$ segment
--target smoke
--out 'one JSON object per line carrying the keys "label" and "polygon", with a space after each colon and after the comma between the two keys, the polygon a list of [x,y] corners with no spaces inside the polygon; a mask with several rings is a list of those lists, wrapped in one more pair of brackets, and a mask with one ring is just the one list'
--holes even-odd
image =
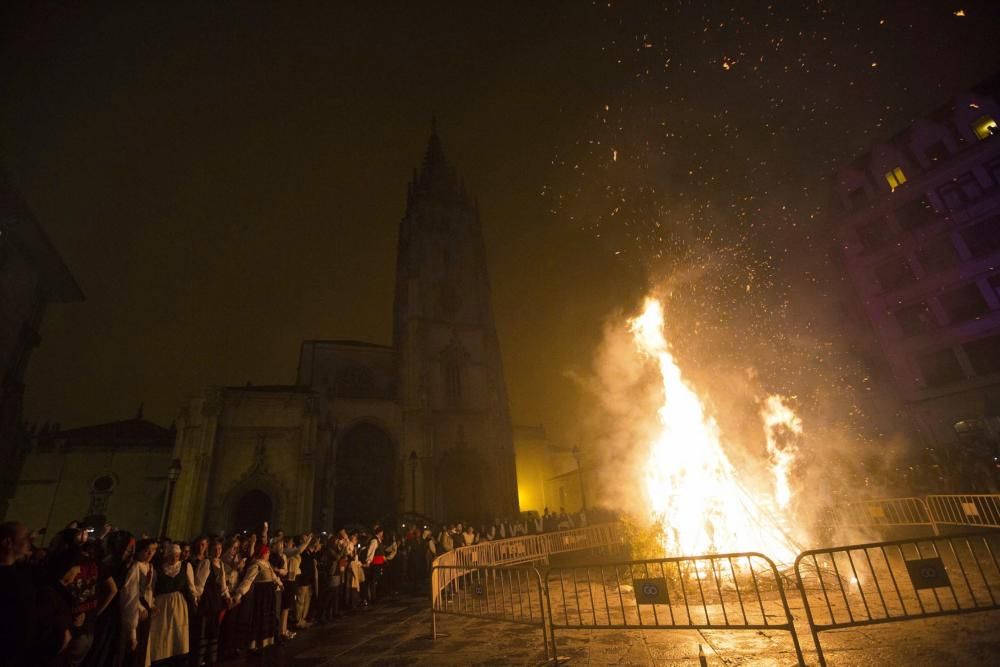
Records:
{"label": "smoke", "polygon": [[[889,494],[882,480],[888,479],[909,448],[906,438],[896,435],[874,439],[861,436],[850,426],[859,412],[855,386],[843,382],[845,367],[850,367],[850,357],[818,335],[780,330],[784,319],[775,322],[773,334],[758,327],[740,328],[739,312],[729,312],[717,321],[708,318],[701,298],[691,298],[704,289],[704,282],[718,280],[722,271],[716,263],[700,263],[675,272],[654,292],[667,301],[669,345],[686,379],[719,427],[726,454],[738,473],[740,484],[756,497],[773,498],[765,510],[775,512],[797,542],[804,545],[825,542],[829,533],[821,528],[828,507],[856,497]],[[626,323],[632,312],[619,311],[609,315],[589,373],[575,376],[589,399],[580,427],[588,458],[597,472],[598,488],[592,492],[600,504],[620,509],[639,519],[650,519],[642,482],[659,425],[657,412],[665,397],[654,366],[639,351]]]}
{"label": "smoke", "polygon": [[576,374],[574,378],[590,400],[580,424],[586,442],[590,443],[587,455],[598,475],[597,504],[622,510],[635,517],[646,518],[648,513],[645,509],[641,484],[641,472],[648,455],[649,444],[655,436],[657,425],[656,413],[663,396],[653,367],[644,362],[624,323],[627,316],[622,310],[610,315],[604,324],[602,341],[595,354],[590,374]]}

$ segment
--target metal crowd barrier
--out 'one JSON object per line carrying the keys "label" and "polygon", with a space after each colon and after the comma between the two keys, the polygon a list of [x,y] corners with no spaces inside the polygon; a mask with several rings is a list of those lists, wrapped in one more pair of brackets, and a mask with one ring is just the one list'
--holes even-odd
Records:
{"label": "metal crowd barrier", "polygon": [[621,530],[617,524],[599,524],[571,530],[523,536],[487,542],[451,550],[435,558],[432,565],[431,580],[432,607],[438,604],[440,597],[454,579],[474,569],[482,567],[511,566],[547,560],[550,555],[574,551],[606,548],[621,542]]}
{"label": "metal crowd barrier", "polygon": [[1000,609],[1000,566],[996,553],[1000,545],[1000,533],[987,532],[891,541],[804,551],[795,561],[796,577],[821,666],[827,665],[818,633],[829,630]]}
{"label": "metal crowd barrier", "polygon": [[831,507],[827,515],[827,526],[834,528],[860,528],[906,526],[925,526],[931,529],[936,536],[938,530],[924,500],[918,497],[902,497],[859,501]]}
{"label": "metal crowd barrier", "polygon": [[722,554],[552,568],[545,578],[545,589],[549,620],[549,631],[553,654],[557,656],[555,630],[631,629],[734,630],[784,630],[790,633],[799,665],[805,664],[780,575],[773,561],[759,553]]}
{"label": "metal crowd barrier", "polygon": [[455,576],[449,577],[446,586],[432,602],[431,616],[432,622],[432,638],[437,639],[437,614],[448,614],[541,627],[546,659],[549,660],[549,646],[545,629],[545,617],[543,603],[542,578],[537,569],[526,567],[484,567],[471,570],[465,567],[434,565],[431,573],[453,570]]}
{"label": "metal crowd barrier", "polygon": [[1000,528],[1000,494],[971,494],[967,495],[929,495],[926,499],[927,506],[933,520],[936,524]]}

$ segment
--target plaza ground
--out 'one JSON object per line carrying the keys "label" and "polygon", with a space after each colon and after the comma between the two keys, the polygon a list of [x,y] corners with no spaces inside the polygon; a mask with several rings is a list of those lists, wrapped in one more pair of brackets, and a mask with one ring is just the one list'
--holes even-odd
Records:
{"label": "plaza ground", "polygon": [[[540,628],[447,615],[438,615],[438,631],[447,635],[432,641],[429,600],[418,597],[404,597],[352,613],[331,624],[308,629],[292,642],[241,662],[225,663],[234,666],[314,667],[368,665],[534,665],[544,663],[542,634]],[[634,631],[557,631],[558,654],[574,665],[699,665],[698,648],[703,645],[708,666],[790,667],[797,664],[788,631]],[[829,667],[868,667],[900,665],[910,667],[1000,665],[1000,611],[994,611],[821,633]],[[818,665],[811,637],[799,609],[794,612],[807,665]]]}

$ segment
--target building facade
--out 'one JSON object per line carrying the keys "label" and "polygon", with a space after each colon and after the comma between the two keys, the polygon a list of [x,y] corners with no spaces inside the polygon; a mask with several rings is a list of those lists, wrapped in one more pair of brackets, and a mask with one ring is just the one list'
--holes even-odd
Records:
{"label": "building facade", "polygon": [[958,446],[996,453],[1000,440],[1000,132],[996,129],[1000,116],[1000,77],[995,77],[921,119],[839,171],[836,189],[845,211],[839,225],[839,237],[852,285],[876,336],[911,421],[917,425],[927,445],[946,448]]}
{"label": "building facade", "polygon": [[535,511],[541,516],[547,508],[554,513],[563,509],[568,512],[577,512],[588,507],[593,508],[599,498],[600,480],[592,463],[585,460],[585,453],[578,448],[558,444],[550,439],[543,425],[514,425],[519,502],[521,511]]}
{"label": "building facade", "polygon": [[45,311],[50,303],[63,303],[83,300],[83,294],[58,253],[21,197],[0,172],[0,517],[5,516],[8,502],[12,496],[29,439],[23,425],[23,400],[25,389],[25,377],[31,354],[41,341],[40,330]]}
{"label": "building facade", "polygon": [[137,534],[157,536],[163,508],[175,432],[144,419],[141,411],[132,419],[60,431],[41,432],[32,437],[10,507],[9,514],[33,529],[45,529],[50,536],[76,519],[96,527],[109,523]]}
{"label": "building facade", "polygon": [[392,346],[341,340],[302,342],[295,385],[211,388],[186,403],[177,422],[175,456],[182,464],[168,526],[171,535],[249,528],[266,519],[288,531],[337,528],[351,523],[368,524],[411,511],[442,520],[472,520],[517,512],[517,493],[512,436],[502,361],[494,323],[485,249],[478,211],[445,158],[437,132],[432,133],[421,167],[410,184],[405,211],[399,229]]}

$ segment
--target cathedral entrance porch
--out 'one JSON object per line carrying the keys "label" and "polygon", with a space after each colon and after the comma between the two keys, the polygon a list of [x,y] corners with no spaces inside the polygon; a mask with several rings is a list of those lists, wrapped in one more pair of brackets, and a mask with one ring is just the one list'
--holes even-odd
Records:
{"label": "cathedral entrance porch", "polygon": [[441,477],[441,485],[445,518],[450,523],[461,522],[477,522],[494,518],[486,515],[488,508],[485,498],[483,473],[484,465],[482,459],[476,451],[468,447],[458,447],[447,452],[442,459],[440,467]]}
{"label": "cathedral entrance porch", "polygon": [[395,447],[391,438],[382,428],[370,423],[363,423],[353,427],[338,439],[336,450],[334,508],[334,526],[339,527],[359,524],[368,527],[395,514]]}
{"label": "cathedral entrance porch", "polygon": [[273,502],[269,495],[260,489],[250,489],[242,494],[237,500],[234,506],[231,525],[238,531],[258,531],[265,521],[271,522],[273,518]]}

